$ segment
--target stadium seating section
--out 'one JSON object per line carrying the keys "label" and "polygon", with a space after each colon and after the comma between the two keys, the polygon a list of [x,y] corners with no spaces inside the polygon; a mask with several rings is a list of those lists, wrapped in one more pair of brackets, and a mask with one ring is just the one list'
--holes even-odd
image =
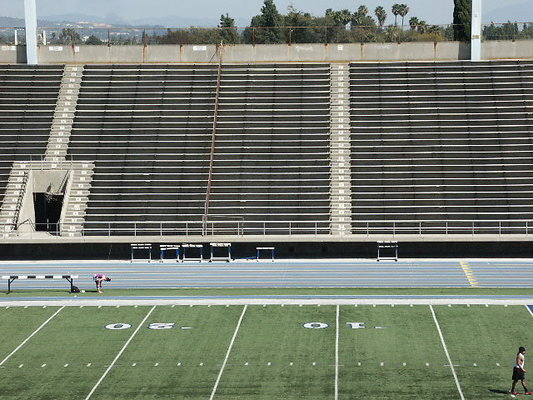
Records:
{"label": "stadium seating section", "polygon": [[[85,234],[125,235],[142,234],[296,234],[329,233],[331,216],[330,123],[330,64],[295,63],[287,64],[161,65],[85,65],[67,159],[96,162],[85,220]],[[352,233],[466,233],[475,226],[478,233],[524,233],[533,217],[533,148],[532,129],[533,95],[533,61],[471,62],[350,63]],[[13,161],[39,159],[44,157],[64,67],[4,65],[0,67],[0,146],[0,205]]]}
{"label": "stadium seating section", "polygon": [[46,150],[63,71],[63,66],[0,65],[0,172],[0,205],[3,200],[11,168],[14,161],[42,160]]}

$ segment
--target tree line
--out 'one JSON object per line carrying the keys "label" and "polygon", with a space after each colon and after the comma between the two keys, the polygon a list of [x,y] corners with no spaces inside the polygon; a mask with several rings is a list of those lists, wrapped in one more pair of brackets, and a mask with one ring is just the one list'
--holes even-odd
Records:
{"label": "tree line", "polygon": [[[446,26],[431,25],[415,16],[409,16],[410,9],[407,4],[394,4],[389,11],[380,5],[371,11],[366,5],[360,5],[354,12],[348,9],[336,10],[328,8],[322,16],[314,16],[290,6],[285,14],[279,13],[274,0],[264,0],[260,13],[252,18],[249,26],[243,29],[236,27],[235,20],[227,14],[220,16],[220,22],[216,28],[204,28],[170,29],[156,28],[144,31],[138,28],[114,33],[104,30],[95,30],[86,35],[87,31],[79,32],[72,28],[66,28],[57,32],[51,32],[48,42],[52,44],[90,44],[94,45],[109,44],[267,44],[293,43],[352,43],[377,42],[444,41],[448,40],[469,41],[471,25],[471,0],[454,0],[453,24]],[[501,25],[490,24],[483,27],[483,38],[489,40],[509,40],[533,38],[533,24],[520,25],[509,22]],[[394,18],[394,24],[385,25],[390,12]]]}

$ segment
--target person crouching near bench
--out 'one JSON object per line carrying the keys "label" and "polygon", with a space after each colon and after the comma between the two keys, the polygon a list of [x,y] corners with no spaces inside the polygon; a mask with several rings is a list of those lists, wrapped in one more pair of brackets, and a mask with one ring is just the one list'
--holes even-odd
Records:
{"label": "person crouching near bench", "polygon": [[100,274],[95,274],[93,277],[94,282],[95,282],[98,293],[103,293],[102,289],[102,285],[103,281],[110,282],[111,280],[112,279],[104,274],[102,274],[98,273]]}

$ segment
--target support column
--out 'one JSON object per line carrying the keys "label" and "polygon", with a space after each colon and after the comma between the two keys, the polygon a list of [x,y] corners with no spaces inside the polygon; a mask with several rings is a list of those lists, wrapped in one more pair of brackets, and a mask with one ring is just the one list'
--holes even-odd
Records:
{"label": "support column", "polygon": [[472,12],[471,35],[471,61],[481,61],[481,48],[482,26],[482,0],[472,0]]}
{"label": "support column", "polygon": [[24,0],[25,18],[26,51],[27,59],[27,64],[32,65],[38,64],[37,47],[37,21],[36,4],[36,0]]}

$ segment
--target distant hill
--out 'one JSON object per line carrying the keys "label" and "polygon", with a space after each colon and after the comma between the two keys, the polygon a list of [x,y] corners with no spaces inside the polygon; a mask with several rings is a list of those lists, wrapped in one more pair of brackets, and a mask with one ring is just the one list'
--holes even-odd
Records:
{"label": "distant hill", "polygon": [[508,21],[515,22],[533,22],[533,9],[531,0],[527,0],[522,3],[509,5],[503,5],[499,8],[486,13],[482,17],[483,21],[486,23],[494,22],[499,23],[503,23]]}

